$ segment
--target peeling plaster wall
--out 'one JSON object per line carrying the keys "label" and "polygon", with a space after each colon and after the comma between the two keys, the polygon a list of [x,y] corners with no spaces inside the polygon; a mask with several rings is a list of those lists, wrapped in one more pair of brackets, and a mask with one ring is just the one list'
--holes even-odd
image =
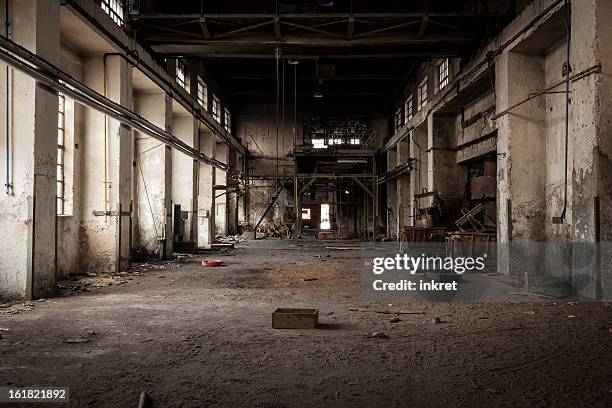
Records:
{"label": "peeling plaster wall", "polygon": [[[2,116],[5,111],[4,99],[8,87],[12,95],[8,122],[10,126],[10,157],[9,182],[12,187],[7,195],[4,191],[0,197],[0,243],[4,256],[0,265],[0,298],[52,296],[56,291],[56,225],[54,221],[56,213],[55,199],[57,147],[57,93],[42,86],[21,72],[11,69],[10,84],[6,84],[6,76],[2,75],[0,81],[0,93],[2,97]],[[59,0],[12,0],[11,5],[11,39],[53,63],[59,63],[60,38],[59,33]],[[3,116],[1,130],[0,148],[2,156],[2,163],[6,163],[5,148],[5,125],[7,118]],[[3,74],[6,65],[0,64]],[[6,176],[3,165],[2,176]]]}
{"label": "peeling plaster wall", "polygon": [[[104,129],[105,115],[88,108],[86,112],[86,135],[84,142],[84,152],[82,173],[83,204],[81,230],[80,228],[81,269],[86,272],[94,271],[98,273],[114,271],[117,267],[118,243],[119,230],[116,216],[95,216],[94,211],[105,211],[104,188]],[[133,159],[133,138],[131,129],[121,126],[117,120],[107,118],[107,211],[117,211],[120,203],[123,211],[128,211],[131,199]],[[125,59],[118,56],[109,56],[107,60],[107,84],[106,93],[109,98],[127,107],[132,108],[132,71]],[[84,74],[83,81],[98,93],[104,94],[104,65],[102,56],[94,56],[83,59]],[[121,269],[127,267],[130,231],[128,217],[121,217]]]}
{"label": "peeling plaster wall", "polygon": [[[163,236],[164,227],[164,208],[169,215],[172,189],[172,157],[171,148],[154,139],[135,131],[135,151],[136,167],[134,171],[135,182],[134,197],[134,218],[133,249],[146,254],[158,254],[160,249],[158,238]],[[166,93],[155,93],[135,94],[134,99],[134,110],[155,125],[170,132],[172,127],[171,104],[171,99]],[[167,232],[171,241],[171,227]]]}
{"label": "peeling plaster wall", "polygon": [[[181,205],[181,212],[187,212],[187,218],[183,222],[184,229],[180,233],[183,237],[183,241],[195,241],[198,232],[193,231],[194,213],[194,209],[197,208],[197,195],[196,174],[197,168],[194,164],[194,160],[173,148],[172,153],[172,199],[173,205]],[[190,114],[174,114],[172,124],[173,134],[189,146],[198,146],[199,142],[196,140],[199,135],[199,130],[197,126],[197,122]]]}

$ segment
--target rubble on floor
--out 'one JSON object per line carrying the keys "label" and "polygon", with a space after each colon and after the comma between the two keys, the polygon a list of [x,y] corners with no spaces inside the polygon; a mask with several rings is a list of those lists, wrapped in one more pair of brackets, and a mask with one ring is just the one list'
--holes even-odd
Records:
{"label": "rubble on floor", "polygon": [[34,302],[8,302],[4,303],[0,304],[0,316],[2,315],[17,314],[34,309]]}
{"label": "rubble on floor", "polygon": [[226,236],[217,235],[215,238],[215,242],[217,243],[226,244],[230,244],[242,242],[246,240],[244,236],[237,234],[236,235],[232,235]]}

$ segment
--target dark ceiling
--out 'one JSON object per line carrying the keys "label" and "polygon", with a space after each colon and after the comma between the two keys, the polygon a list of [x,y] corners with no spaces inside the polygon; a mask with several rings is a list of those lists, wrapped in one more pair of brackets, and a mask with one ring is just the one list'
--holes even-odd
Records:
{"label": "dark ceiling", "polygon": [[[379,0],[375,1],[343,0],[226,1],[214,0],[130,0],[130,20],[137,37],[150,47],[153,52],[165,57],[177,56],[202,60],[209,72],[231,100],[273,102],[276,97],[276,49],[280,54],[279,70],[281,81],[284,73],[286,95],[293,97],[294,77],[297,73],[297,95],[300,100],[311,100],[318,87],[323,92],[325,101],[365,101],[384,106],[400,86],[410,79],[418,64],[432,57],[467,55],[498,31],[514,14],[513,0]],[[288,60],[299,60],[299,65],[288,65]]]}

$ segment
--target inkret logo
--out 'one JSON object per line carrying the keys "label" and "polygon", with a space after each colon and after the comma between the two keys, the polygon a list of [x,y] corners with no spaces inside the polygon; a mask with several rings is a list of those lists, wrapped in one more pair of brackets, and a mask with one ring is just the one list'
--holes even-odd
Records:
{"label": "inkret logo", "polygon": [[362,274],[362,293],[368,301],[392,302],[421,300],[426,301],[447,301],[451,298],[455,301],[467,297],[477,297],[488,291],[487,268],[489,261],[487,252],[474,251],[475,256],[455,256],[446,252],[442,245],[429,245],[416,248],[412,245],[406,253],[401,253],[396,246],[387,246],[380,244],[363,253],[364,267]]}

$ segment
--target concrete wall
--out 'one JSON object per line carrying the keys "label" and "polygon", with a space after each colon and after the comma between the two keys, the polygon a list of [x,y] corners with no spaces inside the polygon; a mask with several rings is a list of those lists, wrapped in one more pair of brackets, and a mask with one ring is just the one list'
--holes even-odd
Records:
{"label": "concrete wall", "polygon": [[[172,155],[171,148],[156,140],[139,132],[135,132],[135,156],[136,166],[134,175],[135,179],[134,200],[134,216],[133,249],[144,254],[159,254],[160,248],[160,239],[165,236],[167,240],[167,251],[165,256],[170,256],[172,248],[172,227],[167,216],[171,214],[172,172]],[[161,91],[157,93],[143,93],[134,95],[134,110],[155,125],[168,131],[172,130],[171,98]]]}
{"label": "concrete wall", "polygon": [[[10,70],[10,78],[7,84],[4,64],[0,64],[1,71],[0,88],[3,116],[6,109],[4,102],[7,89],[11,96],[9,117],[2,120],[1,141],[2,163],[9,163],[8,181],[10,186],[8,193],[3,193],[0,199],[0,244],[5,255],[0,265],[0,297],[33,297],[53,295],[56,290],[56,226],[55,222],[56,204],[57,116],[57,93],[39,84],[21,72]],[[60,59],[59,16],[59,0],[13,0],[10,7],[11,39],[52,62],[57,64]],[[6,147],[5,123],[9,123],[9,158],[4,154]],[[3,167],[2,173],[3,179],[7,176]],[[2,14],[5,8],[3,3]]]}
{"label": "concrete wall", "polygon": [[[181,212],[187,212],[187,219],[184,220],[184,226],[183,231],[174,231],[175,235],[180,233],[183,241],[195,241],[197,236],[197,232],[194,227],[195,219],[195,210],[197,207],[197,166],[193,159],[174,149],[172,153],[172,199],[173,205],[181,205]],[[199,132],[198,121],[194,119],[192,115],[185,113],[183,114],[174,114],[172,127],[174,135],[182,141],[192,147],[199,146]]]}
{"label": "concrete wall", "polygon": [[[86,130],[84,145],[84,164],[82,171],[83,204],[81,230],[81,271],[109,272],[120,270],[128,266],[130,226],[128,217],[121,216],[121,226],[118,221],[118,215],[111,212],[120,210],[124,212],[129,210],[132,196],[133,142],[132,131],[115,120],[89,108],[85,112]],[[83,63],[84,72],[82,81],[91,88],[126,107],[132,108],[132,70],[124,58],[113,55],[106,57],[101,55],[84,58]]]}
{"label": "concrete wall", "polygon": [[[247,169],[252,181],[248,188],[248,209],[245,217],[241,217],[240,222],[249,222],[252,226],[259,221],[268,202],[267,198],[275,193],[276,177],[287,180],[292,179],[294,171],[294,162],[291,156],[295,138],[297,145],[303,145],[303,121],[305,115],[330,115],[359,114],[367,117],[368,127],[376,132],[376,142],[379,146],[387,136],[389,131],[388,122],[385,116],[370,106],[328,106],[323,112],[320,107],[310,106],[303,106],[298,109],[294,135],[293,111],[286,110],[286,116],[284,122],[281,113],[279,117],[278,136],[278,145],[277,138],[276,105],[253,104],[241,107],[236,114],[236,135],[244,141],[248,148],[250,154]],[[292,180],[286,189],[282,191],[276,202],[276,206],[265,215],[263,223],[280,222],[286,207],[293,206]],[[277,170],[277,155],[278,157],[278,173]]]}

